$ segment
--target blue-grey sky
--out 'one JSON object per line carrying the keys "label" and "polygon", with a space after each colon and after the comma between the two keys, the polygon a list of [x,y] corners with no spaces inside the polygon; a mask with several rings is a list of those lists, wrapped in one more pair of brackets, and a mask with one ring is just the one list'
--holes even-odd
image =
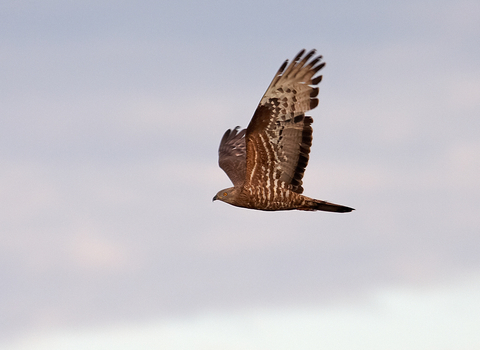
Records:
{"label": "blue-grey sky", "polygon": [[[471,329],[480,323],[480,106],[480,4],[476,1],[221,1],[49,1],[4,1],[0,6],[0,343],[4,349],[137,349],[140,343],[143,349],[297,349],[317,349],[319,345],[331,349],[479,349],[480,339]],[[224,131],[237,125],[245,127],[279,65],[302,49],[316,48],[325,60],[318,107],[310,113],[314,119],[314,143],[304,181],[305,195],[354,207],[354,213],[256,212],[211,202],[212,195],[231,184],[217,164],[217,148]]]}

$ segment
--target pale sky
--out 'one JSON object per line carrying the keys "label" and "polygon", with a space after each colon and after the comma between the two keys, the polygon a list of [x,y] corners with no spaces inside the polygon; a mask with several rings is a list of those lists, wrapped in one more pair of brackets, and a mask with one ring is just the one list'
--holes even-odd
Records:
{"label": "pale sky", "polygon": [[[38,3],[30,1],[3,1],[0,6],[0,346],[1,350],[57,349],[160,349],[331,349],[472,350],[480,347],[480,253],[480,6],[479,1],[326,1],[175,1],[74,1],[51,0]],[[304,181],[305,195],[357,208],[350,214],[249,211],[210,200],[217,191],[231,184],[217,164],[217,147],[226,128],[246,127],[260,99],[283,60],[292,58],[303,48],[316,48],[326,62],[320,87],[319,106],[309,114],[314,118],[314,142]]]}

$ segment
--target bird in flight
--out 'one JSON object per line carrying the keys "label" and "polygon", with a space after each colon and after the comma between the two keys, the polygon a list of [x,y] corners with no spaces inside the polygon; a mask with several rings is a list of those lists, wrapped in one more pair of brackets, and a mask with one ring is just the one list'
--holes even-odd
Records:
{"label": "bird in flight", "polygon": [[219,165],[229,177],[234,186],[218,192],[213,199],[222,201],[235,206],[266,211],[289,210],[344,212],[351,212],[353,208],[307,197],[303,195],[302,179],[308,162],[312,139],[312,118],[304,114],[318,105],[318,85],[322,79],[321,75],[314,77],[326,64],[321,62],[322,56],[314,57],[316,51],[312,50],[306,54],[303,49],[288,66],[288,59],[281,66],[261,100],[247,128],[240,131],[238,126],[225,132],[219,146]]}

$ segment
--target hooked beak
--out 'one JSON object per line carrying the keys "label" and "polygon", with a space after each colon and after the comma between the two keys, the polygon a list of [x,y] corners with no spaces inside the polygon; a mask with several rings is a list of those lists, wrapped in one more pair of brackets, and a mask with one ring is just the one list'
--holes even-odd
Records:
{"label": "hooked beak", "polygon": [[216,200],[217,200],[217,195],[215,195],[212,200],[212,202]]}

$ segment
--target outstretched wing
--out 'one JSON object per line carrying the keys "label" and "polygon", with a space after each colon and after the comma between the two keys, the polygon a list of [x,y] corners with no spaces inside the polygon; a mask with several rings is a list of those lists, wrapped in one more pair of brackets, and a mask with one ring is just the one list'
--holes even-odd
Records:
{"label": "outstretched wing", "polygon": [[309,61],[315,53],[314,49],[304,56],[305,50],[302,50],[287,67],[288,60],[283,63],[260,102],[247,129],[246,136],[247,153],[246,158],[246,181],[253,186],[279,186],[284,185],[294,192],[303,193],[302,180],[309,158],[310,149],[312,142],[312,118],[303,114],[319,105],[317,97],[319,90],[315,86],[321,81],[322,76],[313,77],[326,63],[320,63],[321,55]]}
{"label": "outstretched wing", "polygon": [[246,170],[246,151],[245,140],[246,128],[238,132],[239,127],[238,126],[232,130],[227,130],[222,138],[219,148],[219,165],[226,173],[236,188],[244,183]]}

